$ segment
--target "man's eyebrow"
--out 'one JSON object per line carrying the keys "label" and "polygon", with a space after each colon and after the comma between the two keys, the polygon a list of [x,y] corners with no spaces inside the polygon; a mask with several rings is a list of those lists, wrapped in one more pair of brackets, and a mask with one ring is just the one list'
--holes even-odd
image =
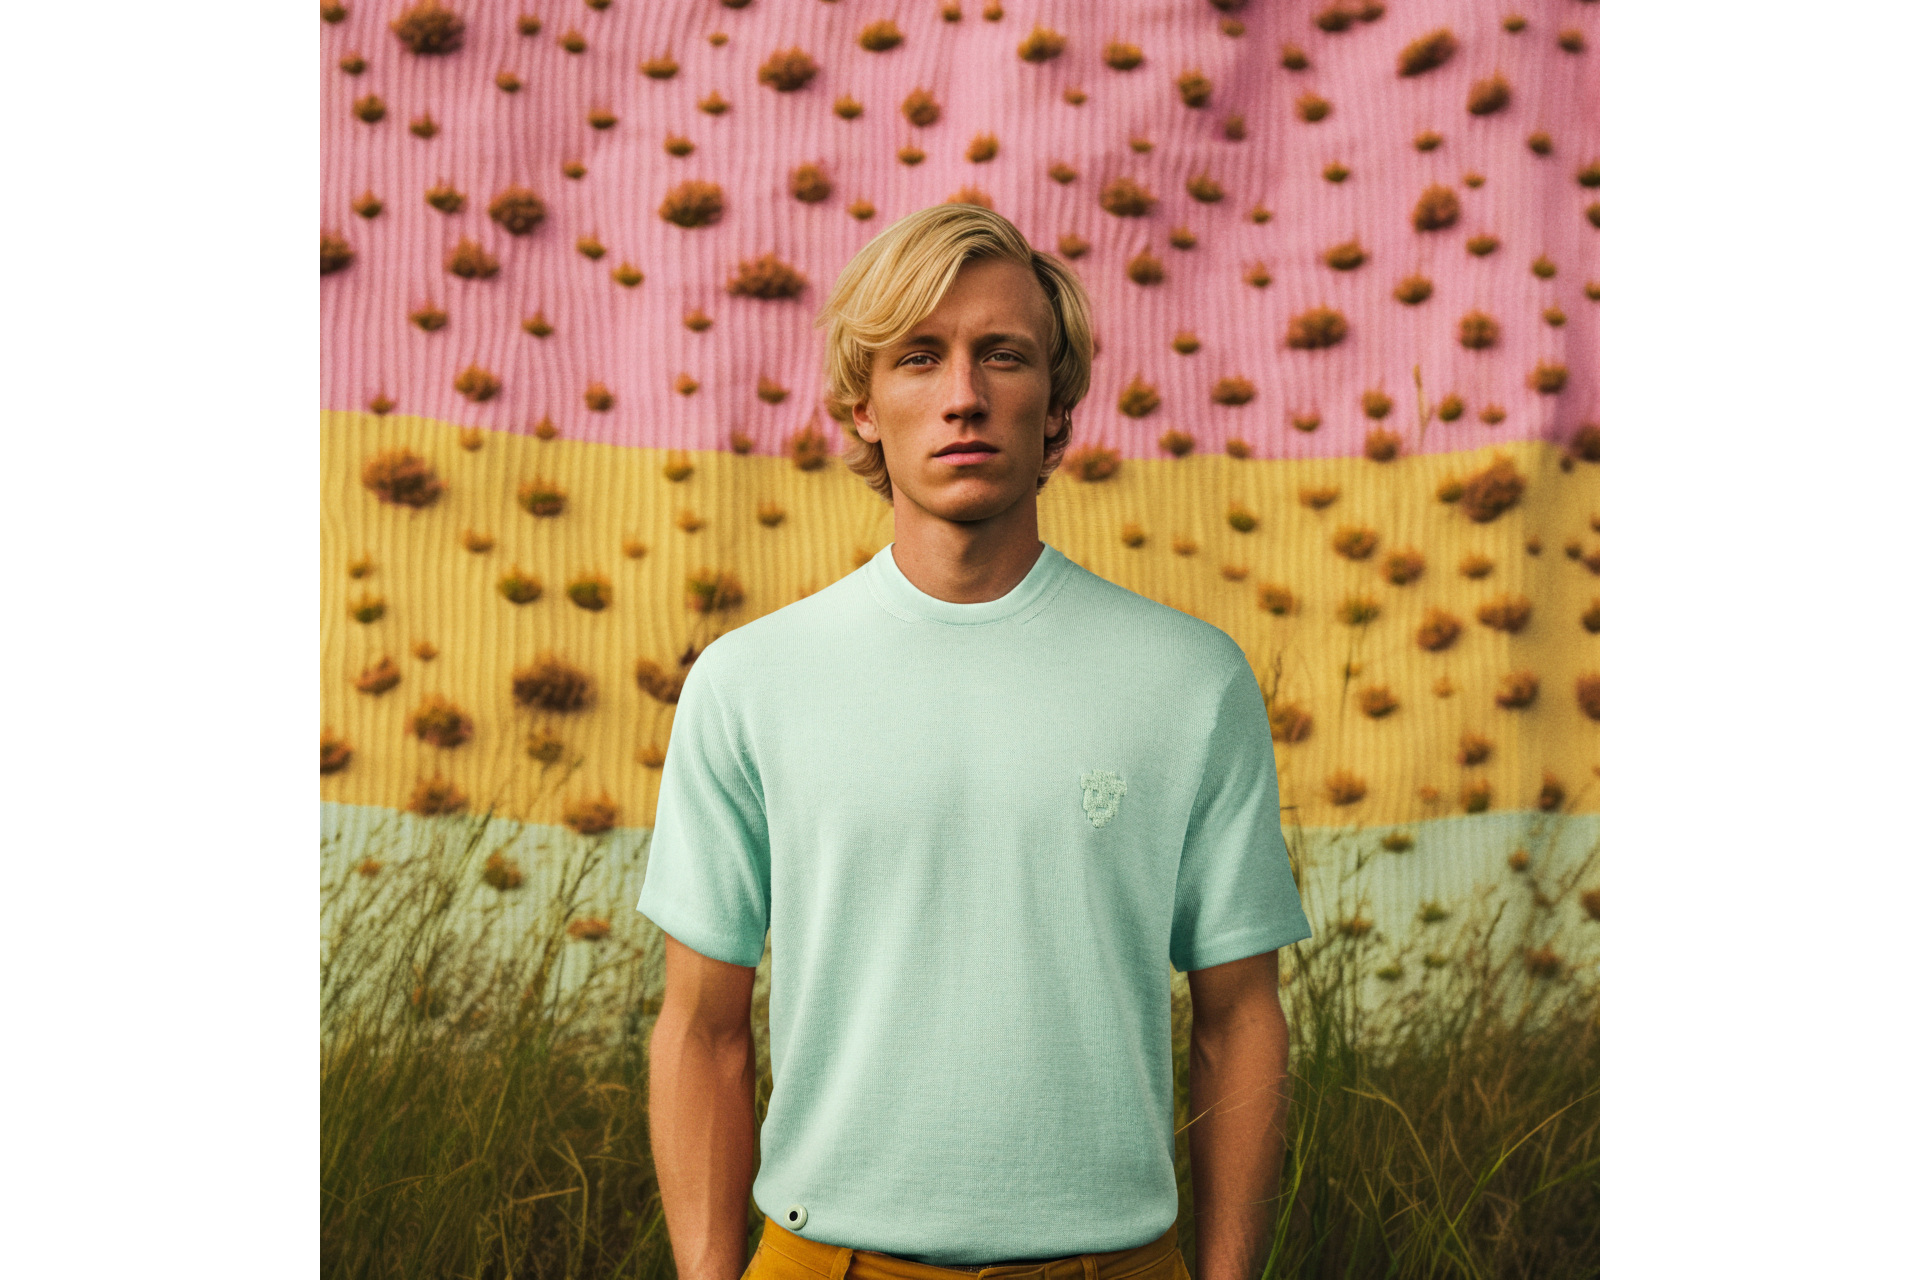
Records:
{"label": "man's eyebrow", "polygon": [[[983,335],[977,340],[979,345],[1013,342],[1037,349],[1040,345],[1037,340],[1026,334],[1014,332],[995,332]],[[944,339],[932,334],[916,334],[903,340],[902,345],[909,348],[916,347],[940,347],[945,345]]]}

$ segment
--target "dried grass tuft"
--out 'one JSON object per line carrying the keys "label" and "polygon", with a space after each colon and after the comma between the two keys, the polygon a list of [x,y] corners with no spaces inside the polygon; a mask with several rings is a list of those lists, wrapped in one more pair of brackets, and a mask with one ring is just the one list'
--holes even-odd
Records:
{"label": "dried grass tuft", "polygon": [[1327,249],[1322,255],[1322,261],[1332,269],[1343,271],[1356,269],[1367,261],[1368,256],[1357,240],[1350,240]]}
{"label": "dried grass tuft", "polygon": [[1596,722],[1600,721],[1600,677],[1596,672],[1577,677],[1574,684],[1575,697],[1583,713]]}
{"label": "dried grass tuft", "polygon": [[1326,780],[1327,796],[1334,806],[1347,806],[1358,802],[1366,797],[1367,791],[1365,780],[1348,770],[1338,770],[1329,774]]}
{"label": "dried grass tuft", "polygon": [[1205,75],[1197,69],[1186,69],[1177,78],[1175,83],[1182,102],[1190,108],[1203,108],[1208,107],[1214,83]]}
{"label": "dried grass tuft", "polygon": [[1529,387],[1543,394],[1556,394],[1564,390],[1568,379],[1568,370],[1564,364],[1540,360],[1528,375],[1526,380]]}
{"label": "dried grass tuft", "polygon": [[1276,616],[1286,616],[1294,613],[1297,606],[1295,596],[1291,590],[1281,585],[1273,583],[1262,583],[1257,586],[1256,596],[1260,609]]}
{"label": "dried grass tuft", "polygon": [[1417,76],[1445,64],[1458,50],[1459,42],[1450,29],[1442,28],[1428,33],[1405,46],[1399,55],[1398,74],[1403,77]]}
{"label": "dried grass tuft", "polygon": [[1316,307],[1296,315],[1290,320],[1285,343],[1289,348],[1306,350],[1330,348],[1338,344],[1349,334],[1348,322],[1342,313],[1332,308]]}
{"label": "dried grass tuft", "polygon": [[1114,216],[1137,217],[1146,215],[1157,200],[1152,193],[1128,177],[1116,176],[1103,187],[1099,200],[1101,207]]}
{"label": "dried grass tuft", "polygon": [[1344,526],[1337,530],[1331,540],[1331,549],[1344,558],[1357,562],[1369,558],[1378,544],[1378,534],[1369,528],[1357,526]]}
{"label": "dried grass tuft", "polygon": [[1462,317],[1459,324],[1459,343],[1468,350],[1483,350],[1496,345],[1499,335],[1499,325],[1493,317],[1477,310]]}
{"label": "dried grass tuft", "polygon": [[691,611],[705,614],[734,608],[745,601],[744,587],[731,572],[703,568],[689,575],[686,581],[686,604]]}
{"label": "dried grass tuft", "polygon": [[883,19],[868,24],[860,30],[855,40],[860,48],[873,52],[884,52],[900,45],[906,38],[894,21]]}
{"label": "dried grass tuft", "polygon": [[[598,797],[569,800],[561,808],[561,821],[582,835],[598,835],[604,831],[611,831],[620,816],[620,808],[604,790]],[[583,915],[566,924],[566,933],[594,943],[612,930],[608,922],[591,915]]]}
{"label": "dried grass tuft", "polygon": [[1358,692],[1357,699],[1359,709],[1370,718],[1378,719],[1390,714],[1400,706],[1397,698],[1386,685],[1378,685],[1365,688]]}
{"label": "dried grass tuft", "polygon": [[1035,24],[1030,34],[1017,46],[1016,53],[1021,60],[1036,64],[1043,63],[1061,55],[1066,48],[1066,39],[1061,33]]}
{"label": "dried grass tuft", "polygon": [[1424,556],[1416,549],[1410,547],[1397,550],[1388,554],[1382,563],[1382,576],[1393,585],[1408,585],[1416,581],[1423,575],[1426,564]]}
{"label": "dried grass tuft", "polygon": [[1136,419],[1143,418],[1155,410],[1161,402],[1159,392],[1137,374],[1119,396],[1117,407],[1123,415]]}
{"label": "dried grass tuft", "polygon": [[1508,672],[1502,676],[1494,698],[1496,705],[1506,709],[1519,710],[1531,706],[1537,697],[1539,686],[1538,678],[1530,671]]}
{"label": "dried grass tuft", "polygon": [[1095,482],[1107,479],[1116,474],[1120,464],[1120,458],[1116,450],[1100,445],[1088,445],[1073,449],[1063,458],[1061,469],[1083,482]]}
{"label": "dried grass tuft", "polygon": [[446,487],[427,460],[404,448],[393,448],[378,453],[363,466],[361,476],[362,484],[383,503],[417,509],[433,505]]}
{"label": "dried grass tuft", "polygon": [[769,253],[751,261],[742,261],[731,279],[727,282],[726,289],[730,295],[772,300],[797,298],[806,288],[806,278],[795,268],[779,260],[776,255]]}
{"label": "dried grass tuft", "polygon": [[498,376],[476,364],[471,364],[457,375],[453,383],[453,389],[471,402],[478,403],[489,400],[499,393],[502,384]]}
{"label": "dried grass tuft", "polygon": [[829,457],[829,443],[827,438],[814,424],[810,423],[791,435],[785,440],[784,451],[797,469],[803,471],[816,470],[825,465]]}
{"label": "dried grass tuft", "polygon": [[424,698],[407,718],[406,727],[418,740],[431,745],[447,748],[456,747],[471,739],[473,731],[473,719],[445,697],[435,694]]}
{"label": "dried grass tuft", "polygon": [[465,27],[464,19],[435,0],[419,0],[391,20],[388,28],[413,54],[426,56],[452,53],[460,48]]}
{"label": "dried grass tuft", "polygon": [[820,69],[802,49],[794,47],[773,53],[759,68],[758,81],[782,92],[792,92],[805,87]]}
{"label": "dried grass tuft", "polygon": [[830,196],[833,188],[824,171],[817,164],[807,163],[796,167],[789,175],[789,192],[797,201],[810,204],[822,202]]}
{"label": "dried grass tuft", "polygon": [[424,197],[427,204],[444,214],[451,215],[461,212],[465,208],[466,198],[464,194],[444,181],[427,190]]}
{"label": "dried grass tuft", "polygon": [[1482,604],[1476,611],[1476,618],[1484,625],[1507,634],[1516,634],[1524,628],[1531,615],[1531,603],[1525,596],[1505,594]]}
{"label": "dried grass tuft", "polygon": [[1511,103],[1511,88],[1503,76],[1497,73],[1474,83],[1469,92],[1466,109],[1473,115],[1484,116],[1504,110]]}
{"label": "dried grass tuft", "polygon": [[323,231],[320,240],[320,275],[325,276],[343,270],[351,264],[354,258],[354,252],[349,242],[336,233]]}
{"label": "dried grass tuft", "polygon": [[1428,278],[1418,275],[1411,275],[1401,280],[1394,290],[1394,297],[1405,305],[1417,305],[1431,297],[1433,290],[1432,282]]}
{"label": "dried grass tuft", "polygon": [[1466,482],[1460,501],[1461,508],[1475,523],[1487,523],[1518,503],[1525,490],[1525,481],[1510,458],[1501,457]]}
{"label": "dried grass tuft", "polygon": [[940,117],[941,108],[928,91],[922,88],[914,88],[903,101],[900,109],[903,116],[912,124],[923,127],[936,123]]}
{"label": "dried grass tuft", "polygon": [[1234,376],[1221,379],[1215,385],[1212,391],[1212,399],[1215,404],[1234,406],[1243,405],[1255,398],[1256,392],[1255,386],[1250,380],[1240,376]]}
{"label": "dried grass tuft", "polygon": [[1457,194],[1450,188],[1440,184],[1433,184],[1426,188],[1417,201],[1411,216],[1412,225],[1418,231],[1437,231],[1451,226],[1459,219],[1460,205]]}
{"label": "dried grass tuft", "polygon": [[510,234],[517,236],[529,234],[539,226],[546,216],[546,207],[537,194],[528,188],[514,184],[499,192],[488,206],[488,216]]}
{"label": "dried grass tuft", "polygon": [[1440,608],[1429,608],[1415,634],[1415,643],[1422,649],[1429,652],[1440,652],[1451,646],[1458,638],[1463,628],[1458,618]]}
{"label": "dried grass tuft", "polygon": [[1142,285],[1160,284],[1164,279],[1164,268],[1161,260],[1149,251],[1144,250],[1128,262],[1127,275],[1132,282]]}
{"label": "dried grass tuft", "polygon": [[350,741],[328,729],[322,729],[320,771],[323,776],[340,772],[350,764],[353,751]]}

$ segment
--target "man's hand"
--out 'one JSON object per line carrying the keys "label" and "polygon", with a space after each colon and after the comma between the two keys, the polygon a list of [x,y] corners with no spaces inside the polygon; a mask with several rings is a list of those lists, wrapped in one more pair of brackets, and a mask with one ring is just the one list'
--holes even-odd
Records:
{"label": "man's hand", "polygon": [[1253,1280],[1263,1268],[1271,1235],[1284,1141],[1288,1091],[1288,1028],[1278,1000],[1277,950],[1188,973],[1193,1015],[1189,1060],[1190,1129],[1189,1148],[1197,1230],[1198,1280]]}

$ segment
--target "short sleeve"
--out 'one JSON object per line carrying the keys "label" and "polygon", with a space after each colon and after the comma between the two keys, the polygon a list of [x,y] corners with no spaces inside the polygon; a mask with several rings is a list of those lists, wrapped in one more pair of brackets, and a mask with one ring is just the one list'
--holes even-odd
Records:
{"label": "short sleeve", "polygon": [[750,968],[762,959],[768,926],[770,897],[770,853],[763,797],[756,769],[745,752],[714,676],[724,665],[708,653],[690,668],[677,704],[662,771],[655,820],[638,910],[674,939],[710,958]]}
{"label": "short sleeve", "polygon": [[1202,775],[1189,817],[1178,873],[1169,958],[1175,969],[1186,973],[1273,950],[1312,936],[1292,873],[1281,823],[1275,760],[1265,701],[1250,665],[1235,643],[1233,674],[1224,689],[1208,741]]}

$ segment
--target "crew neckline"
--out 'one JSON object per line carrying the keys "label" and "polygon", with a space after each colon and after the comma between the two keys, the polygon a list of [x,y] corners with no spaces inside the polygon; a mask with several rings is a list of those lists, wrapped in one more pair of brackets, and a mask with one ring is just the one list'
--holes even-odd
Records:
{"label": "crew neckline", "polygon": [[1004,595],[989,601],[965,603],[941,600],[920,590],[899,569],[893,557],[892,541],[867,560],[865,577],[878,604],[904,619],[965,626],[1012,620],[1024,621],[1044,608],[1066,581],[1069,559],[1050,544],[1042,542],[1043,550],[1020,583]]}

